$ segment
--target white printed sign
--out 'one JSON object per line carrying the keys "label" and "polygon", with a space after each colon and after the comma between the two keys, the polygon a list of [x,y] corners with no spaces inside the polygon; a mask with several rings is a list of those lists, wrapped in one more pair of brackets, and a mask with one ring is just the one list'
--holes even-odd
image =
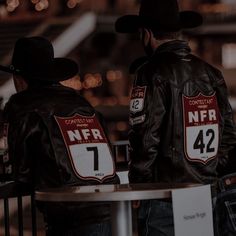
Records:
{"label": "white printed sign", "polygon": [[219,139],[219,113],[218,109],[217,100],[215,94],[211,96],[206,96],[200,93],[194,97],[189,97],[183,96],[182,99],[183,106],[184,136],[184,147],[186,156],[189,161],[198,162],[205,164],[216,157],[218,151]]}
{"label": "white printed sign", "polygon": [[172,195],[174,218],[174,222],[175,236],[214,236],[213,225],[212,203],[211,196],[211,190],[210,185],[203,185],[205,186],[194,187],[183,189],[177,189],[172,191]]}
{"label": "white printed sign", "polygon": [[102,127],[99,122],[95,116],[84,116],[77,114],[72,117],[59,117],[55,116],[56,122],[57,122],[64,140],[70,159],[71,164],[75,173],[79,178],[87,180],[96,180],[102,182],[107,178],[114,176],[115,172],[115,168],[114,161],[112,157],[108,142]]}

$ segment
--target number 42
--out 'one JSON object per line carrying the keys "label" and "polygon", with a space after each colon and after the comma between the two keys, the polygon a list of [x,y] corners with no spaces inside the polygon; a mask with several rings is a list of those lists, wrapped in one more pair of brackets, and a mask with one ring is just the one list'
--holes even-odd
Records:
{"label": "number 42", "polygon": [[[193,148],[195,149],[199,149],[201,154],[207,152],[205,153],[210,153],[215,151],[215,148],[211,146],[213,142],[215,137],[215,133],[213,129],[208,129],[205,134],[203,130],[200,130],[194,143]],[[208,143],[205,143],[206,141],[206,137],[210,137],[210,139],[208,138],[207,140],[209,140]]]}

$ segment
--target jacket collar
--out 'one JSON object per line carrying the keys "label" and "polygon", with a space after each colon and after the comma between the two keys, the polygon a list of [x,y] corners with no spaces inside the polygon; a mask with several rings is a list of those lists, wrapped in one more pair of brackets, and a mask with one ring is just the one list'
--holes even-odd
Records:
{"label": "jacket collar", "polygon": [[168,54],[168,59],[170,55],[169,53],[173,53],[179,57],[183,58],[190,54],[191,50],[186,41],[180,40],[174,40],[167,42],[160,45],[153,54],[151,57],[145,56],[138,58],[131,63],[129,70],[130,73],[132,74],[136,73],[138,69],[148,62],[154,60],[154,61],[159,59],[161,60],[164,58],[159,56],[161,55],[159,54]]}
{"label": "jacket collar", "polygon": [[154,57],[159,54],[164,53],[173,53],[179,56],[183,56],[184,57],[188,55],[191,51],[190,47],[189,47],[187,42],[182,40],[174,40],[162,44],[157,48],[153,55]]}

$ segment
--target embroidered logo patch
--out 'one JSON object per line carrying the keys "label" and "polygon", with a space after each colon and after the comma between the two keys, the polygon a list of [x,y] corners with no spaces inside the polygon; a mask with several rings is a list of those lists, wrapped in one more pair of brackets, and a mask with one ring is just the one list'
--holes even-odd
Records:
{"label": "embroidered logo patch", "polygon": [[214,93],[212,96],[206,96],[200,93],[195,97],[190,97],[182,96],[183,111],[184,131],[184,145],[186,157],[191,161],[201,162],[201,163],[205,164],[209,161],[215,157],[218,151],[219,139],[219,112],[216,97]]}
{"label": "embroidered logo patch", "polygon": [[96,117],[94,116],[82,116],[78,114],[72,117],[60,117],[54,116],[57,122],[64,140],[65,144],[67,148],[72,165],[76,175],[83,179],[93,179],[97,180],[101,182],[105,179],[114,175],[115,172],[113,159],[109,148],[108,143],[103,130]]}
{"label": "embroidered logo patch", "polygon": [[146,86],[141,87],[137,86],[132,89],[130,105],[130,111],[131,113],[135,113],[139,112],[143,110],[145,97],[146,93]]}
{"label": "embroidered logo patch", "polygon": [[8,133],[9,125],[8,123],[4,123],[3,128],[3,135],[1,139],[0,140],[0,147],[2,150],[2,159],[4,168],[3,173],[6,174],[11,174],[12,172],[12,165],[9,158],[8,147]]}
{"label": "embroidered logo patch", "polygon": [[145,115],[143,115],[138,117],[132,118],[130,116],[129,122],[131,126],[139,124],[144,122],[145,120]]}
{"label": "embroidered logo patch", "polygon": [[8,134],[9,124],[8,123],[4,123],[3,128],[3,134],[2,141],[2,145],[1,149],[7,149],[8,147],[8,143],[7,138],[8,140]]}

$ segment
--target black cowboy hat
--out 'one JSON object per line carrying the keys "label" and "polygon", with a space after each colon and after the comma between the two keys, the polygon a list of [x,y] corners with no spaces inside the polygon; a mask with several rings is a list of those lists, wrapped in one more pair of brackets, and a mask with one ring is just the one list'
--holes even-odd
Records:
{"label": "black cowboy hat", "polygon": [[54,58],[54,52],[52,44],[46,39],[42,37],[25,37],[17,40],[14,49],[12,59],[12,64],[8,67],[0,66],[0,70],[10,73],[20,75],[29,80],[52,81],[58,82],[61,81],[66,80],[74,76],[78,73],[78,67],[77,63],[72,60],[65,58]]}
{"label": "black cowboy hat", "polygon": [[182,29],[187,28],[193,28],[201,25],[203,20],[201,15],[199,13],[192,11],[185,11],[179,12],[177,0],[142,0],[140,8],[139,15],[126,15],[121,17],[116,21],[115,26],[116,31],[122,33],[133,33],[137,32],[139,28],[143,27],[145,28],[149,28],[156,32],[176,32]]}

